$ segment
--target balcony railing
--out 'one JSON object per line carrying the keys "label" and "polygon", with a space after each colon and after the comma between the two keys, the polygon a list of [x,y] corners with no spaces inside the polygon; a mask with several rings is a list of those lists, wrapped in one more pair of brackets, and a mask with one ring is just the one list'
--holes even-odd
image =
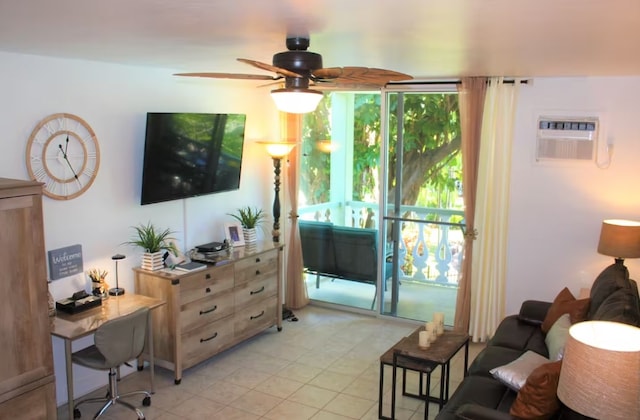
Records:
{"label": "balcony railing", "polygon": [[[463,234],[464,222],[463,210],[455,210],[409,206],[402,206],[399,214],[403,216],[397,219],[401,230],[401,240],[398,246],[398,255],[399,265],[398,280],[457,286],[464,242]],[[331,222],[338,225],[378,229],[378,204],[349,201],[347,202],[330,202],[301,207],[299,211],[301,219]],[[385,246],[388,253],[393,250],[390,231],[388,232]]]}

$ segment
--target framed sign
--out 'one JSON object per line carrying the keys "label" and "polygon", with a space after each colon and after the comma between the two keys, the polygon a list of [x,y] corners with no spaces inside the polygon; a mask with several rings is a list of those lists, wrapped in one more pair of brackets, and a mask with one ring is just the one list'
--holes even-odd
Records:
{"label": "framed sign", "polygon": [[56,280],[62,278],[71,276],[83,272],[83,263],[82,248],[80,244],[74,245],[49,251],[48,252],[48,257],[50,276],[51,280]]}

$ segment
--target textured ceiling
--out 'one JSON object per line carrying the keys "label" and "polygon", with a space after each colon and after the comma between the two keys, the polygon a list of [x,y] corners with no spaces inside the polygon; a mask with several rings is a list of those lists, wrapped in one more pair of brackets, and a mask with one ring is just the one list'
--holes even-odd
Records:
{"label": "textured ceiling", "polygon": [[205,71],[262,73],[234,59],[240,57],[271,63],[273,53],[285,50],[285,35],[310,34],[311,50],[323,54],[324,66],[364,66],[386,68],[407,73],[419,78],[455,77],[464,75],[567,76],[640,75],[640,0],[539,0],[535,1],[513,0],[254,0],[0,0],[0,50],[4,51],[104,61],[126,64],[163,67],[171,71]]}

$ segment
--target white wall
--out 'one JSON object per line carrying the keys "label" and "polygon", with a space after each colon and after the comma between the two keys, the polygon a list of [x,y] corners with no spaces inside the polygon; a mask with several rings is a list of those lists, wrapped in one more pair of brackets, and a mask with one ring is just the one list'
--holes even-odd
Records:
{"label": "white wall", "polygon": [[[119,283],[128,291],[133,291],[132,267],[139,265],[140,251],[122,244],[131,237],[131,226],[150,221],[159,227],[174,229],[180,247],[185,251],[200,243],[224,239],[223,223],[232,219],[225,214],[243,205],[261,206],[270,214],[273,197],[273,170],[271,160],[255,141],[278,138],[278,117],[266,89],[257,88],[255,83],[228,82],[172,77],[172,70],[122,66],[102,63],[0,53],[1,72],[0,83],[0,177],[28,179],[25,161],[26,142],[32,130],[41,119],[53,113],[66,112],[78,115],[87,121],[95,131],[101,147],[101,165],[96,181],[86,193],[73,200],[61,202],[44,197],[45,246],[49,250],[75,244],[82,244],[84,269],[97,268],[111,271],[107,279],[113,287],[115,277],[114,264],[110,257],[119,252],[128,257],[119,263]],[[143,158],[146,113],[152,111],[247,113],[246,132],[240,190],[171,202],[140,206],[141,171]],[[74,366],[76,397],[106,383],[106,373],[93,371]],[[57,301],[82,288],[90,289],[86,276],[80,274],[55,281],[48,287]],[[58,404],[67,402],[63,342],[55,337],[53,341]],[[77,342],[75,348],[81,348],[92,342],[90,337]]]}
{"label": "white wall", "polygon": [[[640,77],[619,78],[563,78],[535,79],[533,85],[522,88],[518,107],[513,152],[506,302],[507,313],[516,313],[524,299],[551,300],[566,285],[576,296],[582,287],[589,287],[600,271],[613,262],[613,258],[601,255],[596,252],[602,219],[625,218],[640,221],[640,185],[639,181],[640,149]],[[603,124],[603,142],[601,146],[600,161],[606,161],[604,145],[608,140],[614,144],[613,159],[609,169],[600,169],[593,163],[579,163],[537,164],[534,159],[536,135],[536,116],[542,111],[554,111],[571,115],[601,115]],[[640,279],[640,265],[637,260],[626,260],[632,278]]]}

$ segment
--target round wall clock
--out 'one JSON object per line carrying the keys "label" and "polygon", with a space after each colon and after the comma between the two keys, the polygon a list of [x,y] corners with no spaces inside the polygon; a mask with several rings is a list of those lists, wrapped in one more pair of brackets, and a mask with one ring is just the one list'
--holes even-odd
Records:
{"label": "round wall clock", "polygon": [[77,197],[86,191],[93,183],[97,175],[100,162],[100,153],[98,141],[92,128],[81,118],[75,115],[67,113],[57,113],[44,118],[34,129],[28,140],[26,152],[26,161],[29,174],[32,179],[44,183],[44,194],[49,197],[60,200],[68,200]]}

